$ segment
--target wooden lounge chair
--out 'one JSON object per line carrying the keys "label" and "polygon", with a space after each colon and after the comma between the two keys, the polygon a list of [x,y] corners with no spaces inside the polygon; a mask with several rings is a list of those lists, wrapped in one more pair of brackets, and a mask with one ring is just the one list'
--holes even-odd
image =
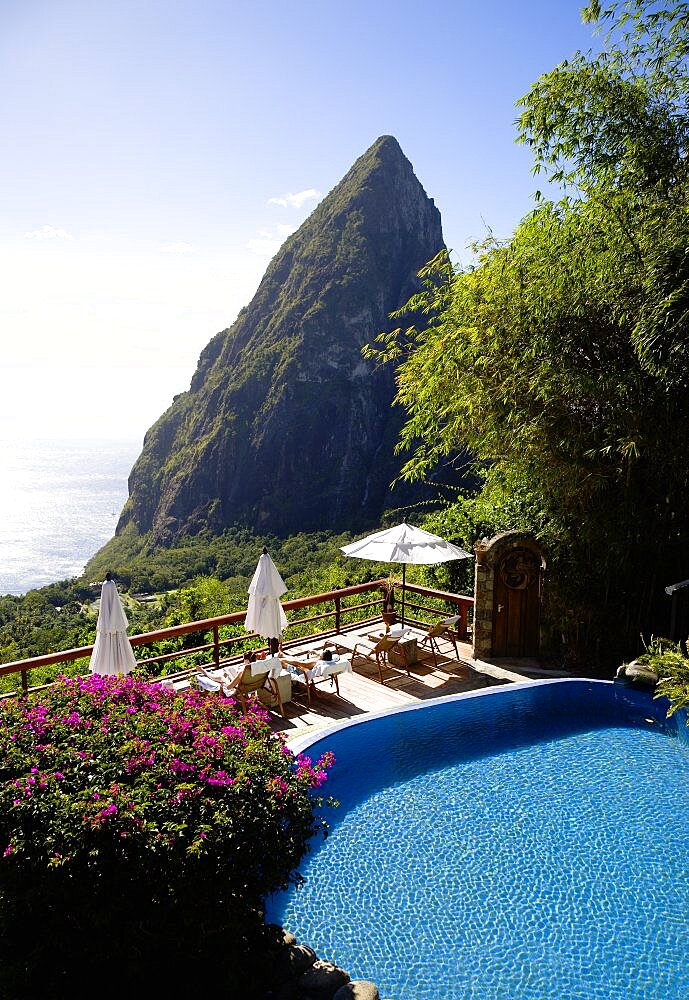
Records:
{"label": "wooden lounge chair", "polygon": [[384,685],[383,666],[389,666],[388,655],[391,650],[398,652],[403,659],[408,674],[410,674],[405,649],[401,642],[402,636],[393,636],[385,635],[374,641],[358,638],[344,634],[340,634],[328,639],[329,644],[334,645],[338,650],[343,649],[352,653],[352,666],[356,655],[375,662],[378,668],[380,683]]}
{"label": "wooden lounge chair", "polygon": [[313,651],[298,657],[291,657],[284,654],[279,654],[279,658],[282,665],[306,685],[308,702],[311,707],[312,691],[315,695],[315,685],[330,681],[336,692],[340,697],[338,674],[346,669],[351,669],[351,665],[347,665],[342,661],[332,661],[332,669],[328,673],[318,677],[313,676],[313,671],[322,660],[322,653]]}
{"label": "wooden lounge chair", "polygon": [[453,616],[452,618],[444,619],[429,627],[425,635],[419,639],[419,644],[429,644],[433,657],[436,670],[438,666],[438,656],[443,657],[438,644],[438,640],[442,638],[452,643],[454,647],[456,658],[459,659],[456,633],[452,627],[457,621],[460,616]]}
{"label": "wooden lounge chair", "polygon": [[218,690],[222,690],[227,697],[236,697],[240,704],[244,713],[248,712],[249,702],[249,696],[256,695],[264,706],[271,708],[277,703],[281,716],[285,718],[285,711],[277,681],[270,677],[268,672],[252,672],[260,661],[246,665],[241,673],[232,680],[226,680],[221,674],[215,675],[200,666],[202,676],[218,685]]}

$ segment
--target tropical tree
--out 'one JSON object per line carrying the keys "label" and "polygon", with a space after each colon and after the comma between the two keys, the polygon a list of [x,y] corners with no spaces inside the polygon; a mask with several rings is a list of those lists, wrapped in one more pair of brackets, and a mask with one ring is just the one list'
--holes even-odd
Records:
{"label": "tropical tree", "polygon": [[538,80],[520,103],[519,138],[533,149],[536,170],[564,188],[559,202],[540,199],[506,245],[491,240],[477,248],[478,263],[464,271],[453,267],[447,254],[441,255],[422,272],[424,287],[404,308],[423,322],[380,338],[369,353],[398,364],[398,400],[409,414],[399,447],[411,450],[402,474],[411,479],[425,476],[438,462],[467,449],[483,479],[480,508],[485,525],[535,530],[551,554],[550,623],[578,662],[619,661],[663,612],[663,586],[688,575],[687,446],[689,355],[686,332],[689,303],[689,228],[687,192],[689,6],[628,0],[604,11],[594,2],[584,12],[586,20],[611,27],[602,52],[577,55]]}

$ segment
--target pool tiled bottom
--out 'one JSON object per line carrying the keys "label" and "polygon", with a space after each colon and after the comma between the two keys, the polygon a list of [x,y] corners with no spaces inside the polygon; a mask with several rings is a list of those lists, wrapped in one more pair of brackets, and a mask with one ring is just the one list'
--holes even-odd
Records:
{"label": "pool tiled bottom", "polygon": [[513,1000],[637,999],[650,1000],[689,997],[689,968],[686,961],[689,903],[689,755],[685,746],[654,728],[598,728],[503,750],[495,755],[455,761],[437,770],[415,774],[413,743],[395,748],[395,771],[405,772],[404,753],[410,755],[409,776],[353,804],[303,869],[308,884],[290,896],[281,920],[303,941],[357,977],[374,979],[386,1000]]}

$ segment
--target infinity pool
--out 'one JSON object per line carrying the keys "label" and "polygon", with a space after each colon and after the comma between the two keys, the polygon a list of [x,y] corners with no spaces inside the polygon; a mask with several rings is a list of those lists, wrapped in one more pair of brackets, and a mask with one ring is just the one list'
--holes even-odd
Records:
{"label": "infinity pool", "polygon": [[689,997],[689,749],[684,726],[664,719],[664,706],[609,682],[557,681],[507,687],[448,699],[344,726],[299,749],[315,758],[329,748],[337,758],[327,789],[342,805],[327,814],[333,830],[303,865],[306,885],[269,902],[268,918],[284,924],[320,955],[347,969],[354,978],[372,978],[384,1000],[578,1000],[643,998],[649,1000]]}

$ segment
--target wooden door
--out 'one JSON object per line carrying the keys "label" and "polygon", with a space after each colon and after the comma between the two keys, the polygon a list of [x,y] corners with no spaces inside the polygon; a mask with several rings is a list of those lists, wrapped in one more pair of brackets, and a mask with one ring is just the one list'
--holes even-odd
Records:
{"label": "wooden door", "polygon": [[530,548],[521,547],[511,550],[500,558],[496,566],[494,583],[493,624],[492,650],[494,656],[508,656],[517,657],[537,655],[539,648],[540,587],[540,559]]}

